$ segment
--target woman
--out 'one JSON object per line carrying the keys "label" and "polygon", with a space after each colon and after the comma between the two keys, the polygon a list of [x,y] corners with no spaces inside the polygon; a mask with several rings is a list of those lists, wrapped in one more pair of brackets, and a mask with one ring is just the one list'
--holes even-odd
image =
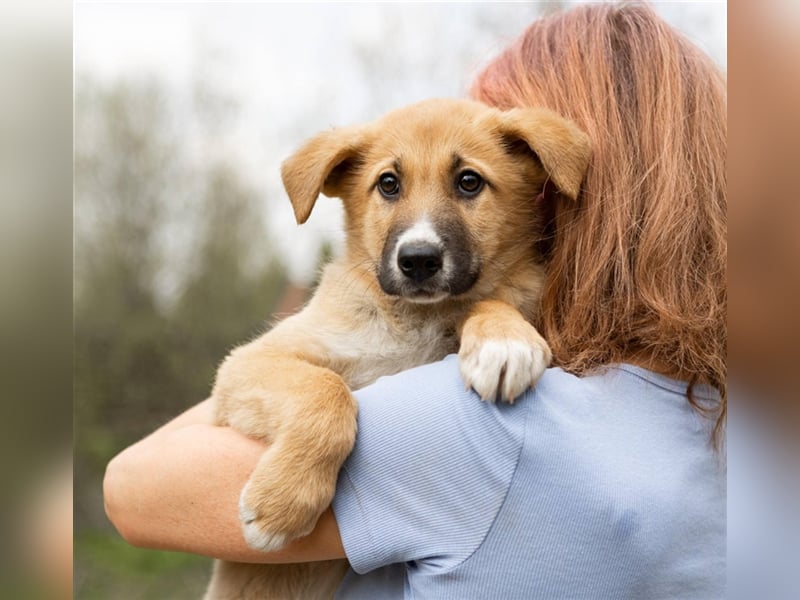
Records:
{"label": "woman", "polygon": [[262,554],[246,548],[237,517],[237,497],[264,447],[228,429],[211,427],[210,407],[204,402],[111,461],[105,481],[107,513],[127,540],[141,546],[189,551],[241,562],[292,562],[348,557],[353,567],[339,592],[343,597],[496,598],[712,598],[724,595],[725,483],[722,453],[726,399],[726,115],[725,81],[711,61],[644,6],[591,4],[536,22],[477,78],[472,96],[497,107],[546,106],[572,119],[593,139],[594,157],[577,203],[549,193],[541,202],[550,222],[543,248],[548,270],[540,327],[553,348],[555,364],[528,395],[512,406],[484,404],[463,388],[454,358],[384,379],[356,394],[360,412],[357,445],[343,468],[335,500],[312,534],[279,553]]}

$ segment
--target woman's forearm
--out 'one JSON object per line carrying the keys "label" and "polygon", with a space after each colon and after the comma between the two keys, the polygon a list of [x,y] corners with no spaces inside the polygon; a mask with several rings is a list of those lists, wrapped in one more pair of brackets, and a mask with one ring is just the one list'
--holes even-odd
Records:
{"label": "woman's forearm", "polygon": [[107,514],[122,536],[131,544],[148,548],[183,551],[242,562],[294,562],[344,557],[338,530],[330,510],[325,513],[311,535],[295,542],[283,551],[268,554],[249,549],[243,537],[238,517],[238,496],[266,446],[248,438],[229,428],[212,426],[212,405],[207,401],[192,408],[146,438],[123,451],[109,463],[104,481],[104,495]]}

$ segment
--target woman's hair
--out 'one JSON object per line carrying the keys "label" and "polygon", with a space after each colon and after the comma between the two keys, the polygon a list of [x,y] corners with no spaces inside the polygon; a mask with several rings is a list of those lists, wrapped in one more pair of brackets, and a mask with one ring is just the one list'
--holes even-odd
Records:
{"label": "woman's hair", "polygon": [[[672,375],[689,381],[688,401],[699,411],[715,415],[714,442],[720,439],[726,415],[726,316],[727,305],[726,142],[727,130],[725,77],[710,58],[669,26],[645,4],[602,4],[581,6],[534,22],[521,37],[478,75],[471,91],[474,98],[503,109],[521,106],[546,106],[572,119],[592,139],[593,155],[578,202],[552,193],[544,206],[549,214],[545,250],[547,277],[542,302],[542,329],[553,350],[556,365],[580,375],[608,364],[633,360],[669,368]],[[699,382],[719,389],[720,404],[710,407],[692,395]]]}

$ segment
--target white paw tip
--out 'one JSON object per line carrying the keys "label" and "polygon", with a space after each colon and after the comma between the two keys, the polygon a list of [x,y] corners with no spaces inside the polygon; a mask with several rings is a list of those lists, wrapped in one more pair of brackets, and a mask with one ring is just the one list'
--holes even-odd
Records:
{"label": "white paw tip", "polygon": [[533,384],[547,365],[548,360],[541,348],[519,340],[494,340],[490,339],[485,341],[476,348],[462,356],[461,370],[465,380],[471,384],[485,402],[494,402],[499,399],[511,403]]}
{"label": "white paw tip", "polygon": [[261,530],[255,522],[251,522],[243,524],[243,531],[244,537],[248,545],[253,548],[265,552],[269,552],[278,550],[284,547],[287,542],[287,536],[284,534],[265,532]]}

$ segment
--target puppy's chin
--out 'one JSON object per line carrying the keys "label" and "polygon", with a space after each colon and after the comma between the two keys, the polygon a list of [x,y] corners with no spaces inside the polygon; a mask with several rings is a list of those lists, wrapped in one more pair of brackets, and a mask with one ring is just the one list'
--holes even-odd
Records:
{"label": "puppy's chin", "polygon": [[442,301],[451,296],[449,293],[444,291],[434,292],[419,291],[419,292],[407,295],[403,295],[402,298],[409,303],[418,304],[434,304]]}
{"label": "puppy's chin", "polygon": [[389,296],[393,296],[411,304],[426,305],[435,304],[453,298],[462,298],[468,295],[475,285],[479,278],[479,272],[465,273],[460,278],[419,283],[414,283],[392,274],[378,271],[378,282],[382,291]]}
{"label": "puppy's chin", "polygon": [[386,294],[413,304],[434,304],[442,301],[452,295],[449,291],[438,286],[417,286],[408,282],[385,277],[377,277],[381,290]]}

